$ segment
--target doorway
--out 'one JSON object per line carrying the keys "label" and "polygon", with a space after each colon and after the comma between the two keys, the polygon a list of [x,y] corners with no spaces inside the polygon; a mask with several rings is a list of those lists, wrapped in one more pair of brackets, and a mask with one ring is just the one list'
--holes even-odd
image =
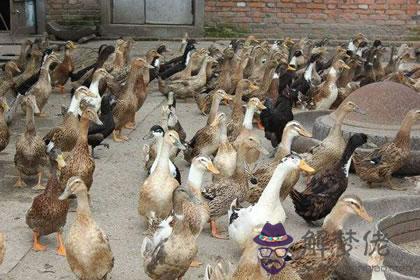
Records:
{"label": "doorway", "polygon": [[5,31],[10,31],[10,2],[6,0],[6,1],[0,5],[0,32]]}

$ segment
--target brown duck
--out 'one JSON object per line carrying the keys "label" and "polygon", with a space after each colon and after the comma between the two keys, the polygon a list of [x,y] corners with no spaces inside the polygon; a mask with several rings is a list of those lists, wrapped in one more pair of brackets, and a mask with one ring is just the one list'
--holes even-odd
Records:
{"label": "brown duck", "polygon": [[57,233],[57,254],[64,256],[65,254],[65,250],[62,238],[62,230],[66,223],[67,214],[69,207],[69,203],[67,200],[63,201],[58,199],[62,191],[57,176],[57,171],[64,167],[65,163],[61,151],[49,144],[47,151],[50,162],[50,174],[45,191],[34,198],[31,206],[26,214],[26,223],[33,231],[33,249],[36,251],[42,251],[46,250],[46,247],[40,243],[40,236],[44,236],[53,233]]}
{"label": "brown duck", "polygon": [[8,105],[5,97],[0,97],[0,152],[4,150],[7,146],[9,142],[10,136],[10,134],[8,126],[5,119],[5,112],[9,111],[9,107]]}
{"label": "brown duck", "polygon": [[45,151],[45,145],[42,139],[36,132],[34,117],[34,114],[39,112],[34,95],[29,95],[24,97],[23,103],[26,107],[26,131],[17,139],[16,146],[16,152],[14,158],[14,162],[18,172],[18,179],[14,187],[22,187],[26,185],[22,179],[22,175],[31,176],[38,175],[38,184],[32,188],[38,190],[46,188],[42,184],[42,177],[43,169],[47,163],[47,155]]}
{"label": "brown duck", "polygon": [[80,133],[78,138],[76,144],[73,149],[66,157],[66,165],[63,169],[60,175],[60,182],[63,189],[69,179],[74,176],[80,176],[85,183],[88,191],[89,191],[93,181],[93,175],[95,168],[95,163],[89,151],[88,139],[88,135],[89,123],[91,121],[99,125],[103,125],[99,118],[94,108],[90,107],[86,107],[81,116],[81,119],[79,123],[79,127]]}
{"label": "brown duck", "polygon": [[73,42],[69,41],[67,41],[65,47],[65,52],[63,61],[55,67],[53,71],[51,76],[52,82],[51,82],[53,86],[55,86],[59,87],[61,93],[63,94],[64,92],[64,86],[69,78],[74,69],[73,59],[71,55],[72,51],[76,48],[76,46]]}
{"label": "brown duck", "polygon": [[397,190],[402,190],[402,188],[393,184],[391,181],[392,172],[393,173],[401,168],[407,160],[410,154],[411,142],[410,135],[411,129],[414,124],[420,117],[420,110],[410,110],[406,115],[402,122],[400,129],[392,142],[385,144],[381,147],[367,154],[356,153],[353,158],[353,160],[356,172],[361,179],[370,185],[373,183],[381,183],[385,182],[389,188]]}

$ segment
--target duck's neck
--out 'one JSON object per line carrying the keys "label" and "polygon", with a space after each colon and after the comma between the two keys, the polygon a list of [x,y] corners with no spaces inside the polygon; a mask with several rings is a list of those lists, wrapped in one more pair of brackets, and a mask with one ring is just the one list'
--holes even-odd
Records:
{"label": "duck's neck", "polygon": [[39,80],[41,80],[45,81],[50,82],[50,78],[49,69],[52,62],[48,57],[42,66],[40,72]]}
{"label": "duck's neck", "polygon": [[243,127],[245,127],[247,129],[251,130],[253,129],[253,125],[252,122],[254,114],[256,110],[257,109],[253,106],[247,106],[247,107],[244,118],[243,123]]}
{"label": "duck's neck", "polygon": [[280,203],[279,196],[280,189],[282,185],[283,182],[291,170],[292,169],[286,166],[278,165],[275,170],[269,182],[264,190],[261,195],[257,203],[259,206],[273,207]]}
{"label": "duck's neck", "polygon": [[70,63],[71,59],[71,53],[70,49],[67,49],[66,48],[64,57],[63,62],[65,64]]}
{"label": "duck's neck", "polygon": [[346,177],[348,177],[349,172],[350,168],[352,155],[355,150],[357,147],[356,145],[348,144],[347,145],[343,153],[339,163],[340,167],[341,168],[342,168]]}
{"label": "duck's neck", "polygon": [[242,106],[242,100],[244,89],[241,87],[237,87],[235,93],[233,100],[233,103],[232,114],[237,113],[242,113],[243,115]]}
{"label": "duck's neck", "polygon": [[206,78],[207,74],[206,76],[207,65],[208,63],[208,59],[209,58],[205,57],[202,63],[200,70],[198,74],[198,77],[202,78]]}
{"label": "duck's neck", "polygon": [[200,194],[201,194],[201,187],[203,182],[204,172],[204,171],[199,168],[194,164],[192,164],[190,168],[190,169],[188,177],[188,185],[190,189],[195,195]]}
{"label": "duck's neck", "polygon": [[80,121],[79,128],[80,126],[80,135],[78,141],[78,143],[82,143],[87,145],[88,141],[88,135],[89,123],[89,119],[85,118],[82,117]]}
{"label": "duck's neck", "polygon": [[336,111],[334,115],[335,115],[335,122],[333,127],[330,132],[330,135],[334,135],[338,134],[341,135],[342,127],[343,122],[345,117],[346,117],[349,112],[343,109],[341,108],[343,107],[339,107]]}
{"label": "duck's neck", "polygon": [[291,153],[291,147],[295,136],[290,133],[289,132],[288,134],[286,129],[284,132],[283,130],[283,134],[281,142],[278,147],[277,150],[275,157],[276,160],[280,160],[285,156]]}
{"label": "duck's neck", "polygon": [[71,100],[71,102],[68,109],[68,113],[72,113],[74,116],[78,117],[78,116],[80,112],[80,107],[79,109],[80,104],[80,100],[74,96],[73,96]]}
{"label": "duck's neck", "polygon": [[397,147],[406,147],[410,145],[410,136],[412,127],[416,121],[416,118],[410,117],[412,116],[407,115],[403,120],[401,124],[401,126],[393,142],[394,142]]}
{"label": "duck's neck", "polygon": [[90,210],[88,195],[87,191],[83,191],[83,192],[77,194],[77,216],[85,216],[90,217],[91,215],[91,208]]}
{"label": "duck's neck", "polygon": [[312,75],[313,71],[312,73],[314,67],[316,63],[316,61],[311,63],[310,63],[304,73],[304,77],[306,81],[311,82],[312,80]]}
{"label": "duck's neck", "polygon": [[246,147],[242,146],[240,146],[237,153],[237,158],[235,171],[235,175],[237,176],[241,176],[245,177],[245,171],[246,155],[247,151]]}
{"label": "duck's neck", "polygon": [[349,214],[345,209],[344,207],[339,207],[342,205],[337,204],[333,209],[330,214],[325,217],[322,228],[328,233],[332,234],[342,230],[344,222],[345,222],[349,215]]}
{"label": "duck's neck", "polygon": [[212,99],[212,102],[210,112],[208,117],[207,124],[211,124],[214,120],[218,111],[221,100],[221,98],[216,94],[215,93]]}
{"label": "duck's neck", "polygon": [[[50,173],[48,181],[46,188],[45,193],[51,193],[55,192],[57,193],[62,191],[59,184],[58,185],[57,168],[57,164],[55,160],[50,160],[50,169],[49,167]],[[54,183],[50,183],[50,181],[54,181]]]}
{"label": "duck's neck", "polygon": [[34,113],[32,107],[28,105],[27,107],[26,105],[26,128],[25,135],[31,136],[36,135],[36,131],[34,117]]}
{"label": "duck's neck", "polygon": [[335,66],[332,66],[329,71],[327,77],[326,81],[329,85],[330,84],[336,83],[338,76],[338,71],[333,67]]}
{"label": "duck's neck", "polygon": [[220,125],[220,142],[222,143],[226,143],[228,142],[227,131],[227,126],[225,122],[222,122]]}
{"label": "duck's neck", "polygon": [[276,65],[272,66],[267,66],[264,72],[263,79],[261,83],[261,88],[263,93],[264,92],[268,91],[268,90],[273,79],[273,75],[275,71],[276,67]]}
{"label": "duck's neck", "polygon": [[99,91],[99,86],[100,80],[103,78],[99,75],[95,75],[89,87],[89,90],[94,93],[97,97],[100,96]]}
{"label": "duck's neck", "polygon": [[133,94],[137,79],[139,76],[141,71],[138,68],[132,67],[130,70],[127,80],[126,84],[127,84],[126,92],[131,92]]}
{"label": "duck's neck", "polygon": [[155,170],[157,165],[159,161],[160,156],[163,143],[163,137],[157,137],[156,140],[156,146],[157,150],[155,159],[152,165],[151,170]]}
{"label": "duck's neck", "polygon": [[155,170],[161,172],[169,172],[169,159],[170,149],[170,145],[163,140],[160,151],[157,166]]}

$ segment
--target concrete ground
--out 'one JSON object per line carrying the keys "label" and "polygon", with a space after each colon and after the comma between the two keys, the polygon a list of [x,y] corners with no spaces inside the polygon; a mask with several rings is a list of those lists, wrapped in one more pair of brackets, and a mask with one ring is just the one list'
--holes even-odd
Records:
{"label": "concrete ground", "polygon": [[[143,168],[142,146],[147,142],[141,139],[153,124],[158,124],[160,117],[160,105],[166,101],[157,90],[155,81],[149,89],[149,96],[137,115],[137,128],[129,134],[130,140],[125,143],[115,143],[109,138],[110,149],[98,148],[96,153],[100,158],[96,162],[93,185],[91,189],[93,215],[96,221],[109,236],[115,259],[115,265],[109,278],[115,280],[148,279],[144,272],[140,252],[144,228],[137,213],[138,191],[147,175]],[[28,187],[20,189],[12,187],[17,179],[13,161],[16,138],[24,130],[24,117],[20,114],[10,128],[12,135],[9,145],[0,155],[0,231],[6,233],[7,249],[5,261],[0,267],[0,279],[14,279],[18,280],[35,279],[75,279],[64,257],[56,256],[55,249],[56,244],[54,235],[42,237],[42,242],[49,246],[46,252],[36,252],[32,250],[32,233],[25,222],[25,213],[30,206],[33,198],[39,193],[30,189],[35,183],[35,178],[27,178]],[[210,237],[209,228],[205,227],[198,240],[199,250],[198,257],[204,265],[198,268],[192,268],[186,274],[185,279],[202,279],[206,263],[214,263],[217,256],[221,256],[235,264],[239,261],[240,252],[231,240],[217,240]],[[191,138],[197,130],[205,124],[206,117],[200,115],[194,100],[184,101],[177,102],[177,113],[180,121],[187,133],[187,139]],[[63,119],[57,115],[60,111],[60,104],[69,105],[69,94],[63,95],[53,93],[46,108],[49,117],[35,119],[39,135],[45,135],[47,131]],[[402,193],[382,188],[370,189],[354,175],[351,175],[347,193],[357,193],[362,199],[400,195]],[[295,214],[291,201],[287,199],[284,204],[288,218],[285,225],[286,229],[298,241],[309,228],[303,220]],[[133,55],[144,54],[146,49],[157,46],[157,42],[137,42]],[[187,176],[188,168],[182,159],[178,158],[176,162],[182,172],[184,183]],[[68,216],[64,234],[66,234],[75,217],[74,209]],[[410,189],[404,193],[414,194],[413,184],[403,179],[396,179]],[[218,221],[221,229],[227,229],[227,216]],[[266,148],[271,149],[269,142],[264,139],[262,131],[258,132]],[[17,46],[7,46],[7,51],[19,52]],[[90,42],[89,47],[98,46],[101,42]],[[178,44],[169,43],[170,47],[176,49]],[[228,111],[225,106],[221,110]],[[300,189],[304,185],[300,182]],[[73,203],[73,210],[77,204]]]}

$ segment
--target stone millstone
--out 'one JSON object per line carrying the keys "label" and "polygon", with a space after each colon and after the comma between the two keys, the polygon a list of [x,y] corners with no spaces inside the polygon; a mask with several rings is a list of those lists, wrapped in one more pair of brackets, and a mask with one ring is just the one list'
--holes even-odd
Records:
{"label": "stone millstone", "polygon": [[[347,139],[352,135],[356,133],[364,133],[368,135],[370,142],[380,146],[393,140],[399,130],[401,122],[409,110],[414,109],[420,109],[420,94],[412,89],[399,83],[385,81],[367,85],[355,91],[348,97],[343,102],[351,101],[355,103],[362,109],[367,112],[367,116],[355,113],[350,113],[344,121],[342,129],[344,138]],[[411,155],[408,163],[397,172],[400,175],[420,175],[420,121],[413,126],[411,133]],[[335,115],[333,113],[328,115],[322,116],[316,119],[313,129],[313,137],[320,140],[324,139],[328,134],[330,129],[334,124]],[[366,148],[366,152],[370,151]]]}

